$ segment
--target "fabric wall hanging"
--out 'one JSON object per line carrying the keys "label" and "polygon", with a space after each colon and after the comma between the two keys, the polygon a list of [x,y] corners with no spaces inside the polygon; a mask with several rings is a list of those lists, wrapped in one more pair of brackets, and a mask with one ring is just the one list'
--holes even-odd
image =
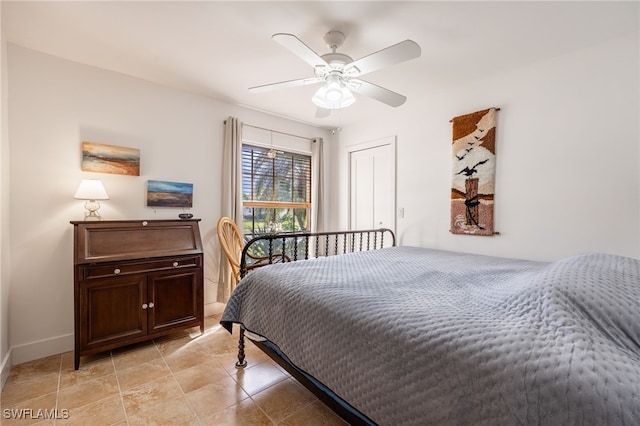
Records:
{"label": "fabric wall hanging", "polygon": [[493,213],[494,201],[495,161],[496,152],[495,145],[495,133],[496,113],[500,108],[491,108],[456,117],[451,120],[453,137],[452,154],[451,223],[450,231],[455,234],[494,235],[494,217]]}

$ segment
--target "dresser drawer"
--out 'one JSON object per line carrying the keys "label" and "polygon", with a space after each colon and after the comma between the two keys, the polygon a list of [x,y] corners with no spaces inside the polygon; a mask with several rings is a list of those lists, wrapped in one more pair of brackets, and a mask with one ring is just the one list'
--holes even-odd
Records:
{"label": "dresser drawer", "polygon": [[147,261],[125,262],[115,262],[107,264],[93,265],[88,265],[83,267],[83,279],[89,279],[102,278],[106,277],[167,270],[194,267],[200,267],[200,256],[187,256],[182,257],[159,259],[155,259]]}

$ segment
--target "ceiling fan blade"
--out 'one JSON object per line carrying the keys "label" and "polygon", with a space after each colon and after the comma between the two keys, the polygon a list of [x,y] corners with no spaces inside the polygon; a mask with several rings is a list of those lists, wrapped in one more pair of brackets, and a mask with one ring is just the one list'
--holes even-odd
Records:
{"label": "ceiling fan blade", "polygon": [[318,107],[316,111],[315,117],[318,118],[325,118],[329,116],[331,112],[331,110],[326,108]]}
{"label": "ceiling fan blade", "polygon": [[312,77],[301,79],[291,80],[263,85],[251,87],[247,90],[252,93],[261,93],[277,89],[307,85],[319,83],[324,81],[324,79],[319,77]]}
{"label": "ceiling fan blade", "polygon": [[357,93],[370,97],[393,107],[397,107],[403,104],[408,99],[404,96],[392,91],[376,85],[363,80],[355,79],[351,79],[347,85],[349,89]]}
{"label": "ceiling fan blade", "polygon": [[345,66],[344,73],[347,75],[357,76],[372,72],[382,68],[416,58],[421,55],[421,49],[418,44],[411,40],[406,40],[376,52],[352,62]]}
{"label": "ceiling fan blade", "polygon": [[283,33],[277,33],[272,36],[273,39],[288,49],[293,53],[315,68],[320,67],[330,67],[324,59],[294,35]]}

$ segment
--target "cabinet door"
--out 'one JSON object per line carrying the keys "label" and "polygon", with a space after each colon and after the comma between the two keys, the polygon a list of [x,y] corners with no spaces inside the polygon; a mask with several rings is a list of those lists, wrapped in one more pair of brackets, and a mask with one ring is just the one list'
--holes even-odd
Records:
{"label": "cabinet door", "polygon": [[148,310],[149,325],[149,333],[161,332],[170,328],[188,326],[189,324],[198,325],[203,318],[202,272],[198,269],[186,269],[180,271],[150,274],[148,291],[150,306]]}
{"label": "cabinet door", "polygon": [[143,273],[134,275],[87,280],[80,284],[80,298],[81,322],[80,326],[81,344],[84,349],[113,344],[117,342],[147,335],[147,311],[142,307],[146,300],[146,277]]}

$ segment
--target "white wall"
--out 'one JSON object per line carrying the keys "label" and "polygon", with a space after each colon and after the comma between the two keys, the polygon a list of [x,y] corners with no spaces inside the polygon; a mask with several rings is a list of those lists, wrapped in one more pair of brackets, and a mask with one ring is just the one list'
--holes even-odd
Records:
{"label": "white wall", "polygon": [[2,16],[2,5],[0,5],[0,121],[0,239],[0,387],[4,384],[8,376],[11,365],[9,334],[9,291],[10,287],[9,274],[9,217],[8,213],[9,183],[9,154],[7,92],[7,53],[6,40],[1,28]]}
{"label": "white wall", "polygon": [[[10,202],[11,303],[9,332],[14,364],[73,348],[73,303],[72,226],[69,221],[83,219],[83,202],[72,198],[82,177],[101,178],[111,199],[102,203],[101,214],[107,219],[151,219],[176,218],[181,209],[152,209],[144,206],[147,179],[194,183],[194,217],[201,218],[200,227],[205,249],[205,313],[211,313],[221,308],[215,303],[219,254],[215,226],[220,213],[220,174],[224,119],[232,114],[247,123],[307,137],[330,137],[327,131],[227,104],[201,96],[165,88],[138,79],[49,56],[9,44],[8,49],[9,83],[9,133],[11,153]],[[138,148],[141,152],[141,173],[140,177],[81,172],[81,141],[88,141]]]}
{"label": "white wall", "polygon": [[[396,222],[400,244],[532,259],[551,260],[585,251],[600,251],[640,258],[640,131],[639,42],[636,34],[497,75],[492,78],[457,87],[434,88],[427,83],[408,95],[407,104],[389,111],[388,118],[344,127],[340,135],[340,174],[342,181],[347,182],[346,146],[386,136],[397,135],[397,206],[405,210],[405,216]],[[495,228],[500,236],[486,237],[449,234],[451,167],[451,118],[493,106],[499,107],[497,127],[497,161],[495,199]],[[337,220],[340,226],[347,226],[347,186],[343,185],[337,201],[340,211]]]}

